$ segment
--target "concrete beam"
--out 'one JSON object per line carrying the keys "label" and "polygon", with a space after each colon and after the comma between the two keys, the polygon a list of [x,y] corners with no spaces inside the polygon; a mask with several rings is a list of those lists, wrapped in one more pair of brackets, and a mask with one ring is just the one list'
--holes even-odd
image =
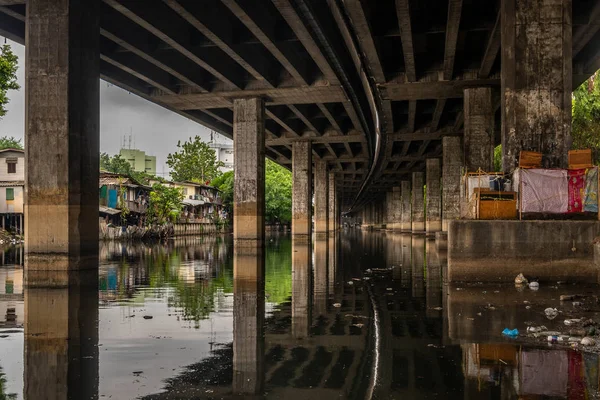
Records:
{"label": "concrete beam", "polygon": [[463,80],[420,82],[416,82],[408,84],[404,83],[389,82],[380,86],[381,93],[383,99],[395,101],[424,100],[428,99],[459,98],[463,98],[463,91],[465,88],[486,86],[493,87],[500,87],[500,79],[461,79]]}

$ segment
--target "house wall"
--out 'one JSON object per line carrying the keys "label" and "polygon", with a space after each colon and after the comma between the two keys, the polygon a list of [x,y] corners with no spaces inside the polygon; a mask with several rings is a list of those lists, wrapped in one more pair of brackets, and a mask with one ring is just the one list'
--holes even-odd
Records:
{"label": "house wall", "polygon": [[24,193],[23,186],[17,186],[13,187],[14,191],[14,200],[6,200],[6,187],[0,187],[0,214],[11,213],[23,213]]}
{"label": "house wall", "polygon": [[[24,169],[25,165],[24,154],[20,152],[8,151],[0,153],[0,181],[24,181]],[[6,161],[7,158],[17,158],[16,173],[8,174],[8,164]]]}

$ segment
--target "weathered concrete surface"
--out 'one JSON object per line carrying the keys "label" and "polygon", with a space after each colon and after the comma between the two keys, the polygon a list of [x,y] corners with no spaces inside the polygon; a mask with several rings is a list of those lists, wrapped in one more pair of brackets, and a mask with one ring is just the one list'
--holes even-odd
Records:
{"label": "weathered concrete surface", "polygon": [[308,337],[310,333],[310,328],[312,321],[312,298],[311,294],[312,280],[312,246],[308,236],[302,235],[292,236],[292,333],[293,337],[300,339]]}
{"label": "weathered concrete surface", "polygon": [[38,268],[25,269],[24,302],[25,306],[24,337],[24,397],[28,399],[88,399],[97,398],[99,382],[98,377],[99,354],[98,339],[98,275],[96,271],[45,271]]}
{"label": "weathered concrete surface", "polygon": [[265,181],[264,116],[265,112],[263,99],[258,98],[234,99],[234,143],[235,175],[233,229],[234,227],[234,242],[236,246],[245,246],[249,247],[260,246],[264,239]]}
{"label": "weathered concrete surface", "polygon": [[534,277],[544,281],[575,281],[596,282],[598,277],[598,269],[594,266],[592,241],[600,232],[600,222],[594,221],[493,221],[458,220],[450,222],[448,236],[448,276],[450,281],[512,282],[518,273],[522,273],[527,277]]}
{"label": "weathered concrete surface", "polygon": [[401,181],[401,200],[402,204],[401,213],[401,231],[407,233],[412,231],[412,200],[411,185],[411,181]]}
{"label": "weathered concrete surface", "polygon": [[327,233],[328,229],[328,212],[329,208],[328,203],[328,179],[327,162],[322,160],[317,160],[315,163],[314,180],[314,232],[320,234]]}
{"label": "weathered concrete surface", "polygon": [[494,129],[494,111],[492,103],[492,93],[491,88],[487,87],[464,89],[464,158],[467,171],[474,172],[480,169],[486,172],[493,171]]}
{"label": "weathered concrete surface", "polygon": [[328,175],[328,231],[332,232],[338,229],[339,225],[337,221],[337,213],[339,212],[337,209],[337,193],[335,176],[335,172],[329,172]]}
{"label": "weathered concrete surface", "polygon": [[98,254],[98,234],[99,114],[99,1],[67,0],[56,2],[45,0],[31,0],[28,4],[26,38],[26,97],[25,150],[26,154],[25,229],[26,268],[45,270],[77,270],[85,267],[98,268],[84,260]]}
{"label": "weathered concrete surface", "polygon": [[436,158],[426,159],[426,162],[426,232],[428,236],[435,236],[435,233],[441,231],[442,226],[441,203],[441,177],[440,160]]}
{"label": "weathered concrete surface", "polygon": [[329,291],[328,279],[329,275],[328,270],[328,238],[325,234],[324,237],[317,236],[314,241],[314,263],[313,272],[314,276],[313,293],[313,318],[316,318],[327,315],[327,302]]}
{"label": "weathered concrete surface", "polygon": [[412,172],[412,177],[412,233],[425,233],[425,211],[424,188],[424,172]]}
{"label": "weathered concrete surface", "polygon": [[503,169],[507,172],[513,171],[518,165],[520,150],[540,151],[543,156],[543,167],[566,168],[568,164],[568,153],[571,143],[572,43],[572,0],[541,0],[534,2],[526,0],[504,0],[501,7],[502,44],[501,87],[502,142],[503,146]]}
{"label": "weathered concrete surface", "polygon": [[312,228],[312,176],[311,143],[307,141],[299,141],[293,143],[292,152],[292,172],[293,176],[292,187],[292,235],[303,235],[310,236]]}
{"label": "weathered concrete surface", "polygon": [[442,139],[443,153],[442,186],[442,231],[448,232],[448,221],[460,218],[460,186],[462,169],[461,142],[460,137],[453,137],[447,136]]}
{"label": "weathered concrete surface", "polygon": [[426,240],[424,236],[420,235],[412,235],[412,255],[411,264],[412,286],[412,296],[416,298],[425,298],[425,246]]}
{"label": "weathered concrete surface", "polygon": [[402,227],[401,225],[402,221],[402,195],[400,186],[394,186],[392,189],[391,196],[388,201],[388,220],[389,224],[386,228],[395,231],[400,231]]}
{"label": "weathered concrete surface", "polygon": [[[255,394],[262,393],[264,387],[265,367],[265,360],[264,356],[265,348],[264,330],[265,306],[264,276],[260,276],[256,279],[236,278],[233,283],[234,289],[233,332],[233,378],[232,389],[235,394]],[[251,264],[264,266],[264,252],[260,251],[254,255],[245,254],[241,255],[234,253],[234,263]]]}

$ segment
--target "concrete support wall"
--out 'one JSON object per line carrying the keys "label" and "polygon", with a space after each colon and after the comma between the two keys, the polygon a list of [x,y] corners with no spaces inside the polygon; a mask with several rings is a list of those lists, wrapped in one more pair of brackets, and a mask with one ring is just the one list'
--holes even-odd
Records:
{"label": "concrete support wall", "polygon": [[318,160],[315,162],[314,185],[314,229],[315,233],[328,233],[328,208],[329,210],[328,201],[328,179],[327,162],[323,160]]}
{"label": "concrete support wall", "polygon": [[234,213],[233,221],[235,245],[253,247],[261,244],[264,239],[264,219],[265,201],[264,197],[265,177],[264,128],[264,104],[262,99],[258,98],[234,99],[234,154],[235,164]]}
{"label": "concrete support wall", "polygon": [[401,231],[407,233],[412,231],[412,200],[411,185],[411,181],[401,181],[401,205],[402,203],[401,212]]}
{"label": "concrete support wall", "polygon": [[401,186],[396,186],[392,189],[390,201],[388,207],[388,220],[390,224],[387,228],[396,231],[401,231],[402,203]]}
{"label": "concrete support wall", "polygon": [[572,0],[539,0],[534,3],[528,0],[503,0],[501,8],[501,25],[502,29],[501,102],[503,159],[503,169],[509,172],[518,166],[520,150],[540,151],[543,155],[543,167],[548,168],[566,168],[568,153],[571,143],[572,44]]}
{"label": "concrete support wall", "polygon": [[492,95],[491,88],[487,87],[464,89],[464,158],[467,171],[474,172],[480,169],[487,172],[493,171],[494,128],[494,112],[492,102]]}
{"label": "concrete support wall", "polygon": [[440,186],[441,180],[440,159],[436,158],[426,159],[426,200],[427,204],[426,209],[426,231],[428,236],[434,236],[436,232],[441,231],[442,226],[441,203],[441,190]]}
{"label": "concrete support wall", "polygon": [[425,233],[425,217],[424,188],[424,172],[413,172],[412,175],[412,233]]}
{"label": "concrete support wall", "polygon": [[460,187],[462,167],[461,150],[461,142],[460,137],[450,137],[448,136],[443,138],[443,158],[442,181],[442,231],[448,232],[448,221],[454,220],[460,218]]}
{"label": "concrete support wall", "polygon": [[292,171],[293,175],[292,190],[292,235],[301,235],[310,236],[312,228],[312,178],[311,143],[307,141],[299,141],[293,143],[292,152]]}
{"label": "concrete support wall", "polygon": [[26,268],[42,270],[77,270],[85,267],[97,269],[97,265],[87,262],[86,258],[95,257],[98,252],[98,215],[99,141],[99,0],[66,0],[54,2],[46,0],[30,0],[27,7],[25,63],[26,91],[25,154],[26,158],[25,229]]}
{"label": "concrete support wall", "polygon": [[332,232],[338,229],[339,226],[337,222],[337,215],[339,211],[337,209],[337,192],[336,187],[335,172],[329,172],[328,177],[328,231]]}

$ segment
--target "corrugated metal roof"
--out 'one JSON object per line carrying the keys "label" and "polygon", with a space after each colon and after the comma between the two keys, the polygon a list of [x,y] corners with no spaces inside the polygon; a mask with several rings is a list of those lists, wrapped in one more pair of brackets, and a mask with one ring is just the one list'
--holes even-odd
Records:
{"label": "corrugated metal roof", "polygon": [[201,200],[189,199],[184,199],[183,201],[182,199],[182,204],[192,206],[196,206],[205,204],[205,202]]}
{"label": "corrugated metal roof", "polygon": [[99,208],[99,212],[111,215],[120,214],[121,212],[121,210],[116,209],[100,205]]}
{"label": "corrugated metal roof", "polygon": [[0,187],[13,187],[24,186],[24,181],[0,181]]}

